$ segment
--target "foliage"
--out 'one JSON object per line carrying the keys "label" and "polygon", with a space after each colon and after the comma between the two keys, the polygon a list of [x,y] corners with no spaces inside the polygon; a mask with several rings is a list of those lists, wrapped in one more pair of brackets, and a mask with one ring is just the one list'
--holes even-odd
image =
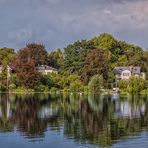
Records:
{"label": "foliage", "polygon": [[[146,80],[148,79],[148,51],[144,51],[141,47],[126,43],[126,42],[118,40],[110,34],[104,33],[98,36],[88,40],[77,41],[66,46],[63,52],[61,49],[57,49],[54,51],[47,52],[47,51],[44,45],[37,43],[30,43],[25,46],[27,47],[21,48],[16,54],[14,49],[8,48],[0,48],[0,63],[2,66],[2,72],[0,75],[0,80],[1,88],[5,89],[7,85],[7,65],[9,65],[13,70],[10,77],[8,81],[12,89],[17,88],[34,89],[37,91],[48,91],[53,88],[64,90],[77,91],[87,91],[87,86],[91,84],[92,78],[97,75],[102,76],[102,80],[101,85],[107,88],[112,85],[115,81],[115,76],[112,70],[117,66],[141,66],[142,71],[146,73]],[[128,86],[127,81],[120,81],[118,86],[122,89],[128,89],[129,92],[140,91],[144,89],[147,89],[147,85],[146,81],[136,79],[128,81],[131,83]],[[46,75],[41,75],[38,71],[37,66],[41,65],[46,64],[53,67],[58,69],[58,74],[53,73]],[[11,86],[12,83],[16,86],[13,88],[13,85]],[[100,87],[96,88],[100,90]]]}
{"label": "foliage", "polygon": [[75,75],[63,75],[51,73],[52,74],[48,74],[48,79],[50,79],[51,83],[50,83],[52,87],[55,87],[61,89],[66,89],[64,90],[69,89],[72,91],[83,91],[83,85],[81,81],[79,76]]}
{"label": "foliage", "polygon": [[6,90],[6,86],[2,83],[0,83],[0,91],[2,91],[2,92]]}
{"label": "foliage", "polygon": [[68,71],[70,75],[71,74],[73,73],[76,74],[81,74],[82,72],[82,67],[84,66],[84,62],[86,55],[88,51],[94,48],[94,46],[92,42],[90,41],[83,40],[81,41],[74,42],[74,43],[69,45],[65,48],[64,49],[64,70]]}
{"label": "foliage", "polygon": [[115,76],[113,72],[114,71],[109,71],[108,74],[107,82],[110,83],[114,83],[115,81]]}
{"label": "foliage", "polygon": [[38,85],[36,88],[35,86],[35,91],[38,92],[48,92],[49,91],[49,87],[47,85],[43,85],[42,84]]}
{"label": "foliage", "polygon": [[0,64],[6,65],[10,63],[8,62],[11,62],[14,58],[16,54],[14,51],[14,49],[10,48],[5,48],[7,47],[3,48],[0,48]]}
{"label": "foliage", "polygon": [[126,90],[128,85],[128,81],[126,80],[120,80],[118,83],[120,89]]}
{"label": "foliage", "polygon": [[9,85],[9,89],[11,90],[15,90],[16,89],[16,85],[12,83],[12,84]]}
{"label": "foliage", "polygon": [[54,51],[53,51],[48,54],[48,64],[53,67],[58,69],[62,67],[63,63],[64,58],[63,60],[63,54],[61,50],[62,49],[58,49]]}
{"label": "foliage", "polygon": [[47,58],[48,54],[46,50],[44,45],[35,43],[30,43],[26,45],[26,49],[27,53],[26,52],[27,59],[30,58],[34,60],[36,65],[40,65],[48,63],[47,62]]}
{"label": "foliage", "polygon": [[12,64],[15,68],[16,72],[18,70],[20,66],[19,67],[15,67],[16,65],[14,64],[21,64],[29,62],[30,60],[34,61],[36,67],[37,66],[43,64],[45,64],[47,61],[47,51],[46,51],[44,46],[40,44],[30,43],[31,44],[27,44],[26,47],[19,50],[16,57],[15,62],[12,63]]}
{"label": "foliage", "polygon": [[59,90],[58,89],[54,87],[53,86],[50,90],[51,93],[57,93],[55,92]]}
{"label": "foliage", "polygon": [[11,83],[16,85],[17,83],[17,75],[15,74],[11,74],[10,81]]}
{"label": "foliage", "polygon": [[3,47],[5,48],[0,48],[0,65],[2,65],[2,72],[0,78],[2,81],[1,81],[3,84],[4,86],[6,81],[7,75],[7,65],[11,63],[15,57],[16,56],[16,52],[15,54],[14,49]]}
{"label": "foliage", "polygon": [[79,92],[79,91],[83,92],[84,91],[84,87],[82,83],[79,79],[76,80],[70,83],[70,91],[75,92]]}
{"label": "foliage", "polygon": [[92,41],[94,44],[96,48],[104,49],[105,50],[109,50],[113,52],[118,52],[114,50],[116,49],[115,48],[117,45],[117,41],[112,35],[105,33],[104,33],[99,36],[92,39]]}
{"label": "foliage", "polygon": [[39,84],[40,80],[40,75],[35,66],[35,62],[32,60],[27,61],[29,62],[24,63],[17,61],[19,63],[16,63],[15,68],[16,66],[17,80],[17,85],[20,86],[28,88],[33,88],[37,85]]}
{"label": "foliage", "polygon": [[44,46],[40,44],[30,43],[32,44],[28,44],[25,46],[27,47],[22,49],[18,52],[14,62],[13,61],[13,66],[17,75],[17,83],[15,83],[19,86],[22,86],[28,88],[33,88],[39,84],[40,82],[40,75],[36,67],[38,65],[46,63],[47,57],[47,51],[46,51]]}
{"label": "foliage", "polygon": [[53,86],[54,85],[52,80],[51,79],[48,75],[41,75],[40,81],[41,85],[48,86],[49,88]]}
{"label": "foliage", "polygon": [[94,75],[91,79],[88,85],[89,90],[95,92],[101,91],[100,90],[103,86],[103,77],[99,75]]}
{"label": "foliage", "polygon": [[127,89],[129,92],[140,92],[140,91],[145,89],[146,88],[146,84],[145,80],[141,79],[142,78],[131,77],[129,80],[128,84]]}
{"label": "foliage", "polygon": [[139,92],[145,89],[147,89],[147,81],[143,80],[142,78],[132,77],[128,80],[120,80],[118,84],[120,89],[125,90],[126,90],[131,93],[135,92]]}
{"label": "foliage", "polygon": [[94,75],[99,74],[101,75],[102,74],[104,79],[107,79],[107,75],[109,67],[110,57],[110,53],[108,51],[100,49],[94,49],[90,51],[87,55],[85,59],[84,68],[83,66],[82,72],[83,70],[82,75],[82,79],[85,84],[87,84],[91,76],[92,77]]}

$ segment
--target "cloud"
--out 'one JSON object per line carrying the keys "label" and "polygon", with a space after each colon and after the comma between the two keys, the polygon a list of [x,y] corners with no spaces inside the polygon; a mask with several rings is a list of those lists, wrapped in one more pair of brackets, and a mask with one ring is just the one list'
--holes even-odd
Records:
{"label": "cloud", "polygon": [[0,46],[10,46],[16,49],[23,47],[27,43],[36,41],[41,42],[50,50],[57,48],[63,48],[68,44],[77,40],[86,39],[96,36],[103,32],[107,32],[113,34],[120,39],[133,43],[138,44],[146,48],[148,47],[147,43],[148,33],[147,27],[148,23],[148,5],[147,0],[82,0],[30,0],[0,0],[0,15],[1,19],[0,24],[0,30],[1,34],[0,39]]}

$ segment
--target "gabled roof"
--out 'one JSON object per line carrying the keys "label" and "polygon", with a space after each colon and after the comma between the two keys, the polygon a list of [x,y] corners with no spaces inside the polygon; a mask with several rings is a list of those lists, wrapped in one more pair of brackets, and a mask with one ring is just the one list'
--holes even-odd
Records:
{"label": "gabled roof", "polygon": [[126,67],[115,67],[114,69],[114,73],[117,74],[121,74],[123,72],[121,71],[128,70],[128,68]]}
{"label": "gabled roof", "polygon": [[140,74],[141,72],[141,67],[137,66],[134,67],[130,66],[128,67],[115,67],[114,70],[115,75],[116,74],[120,74],[123,72],[121,71],[128,70],[132,72],[130,73],[136,74]]}

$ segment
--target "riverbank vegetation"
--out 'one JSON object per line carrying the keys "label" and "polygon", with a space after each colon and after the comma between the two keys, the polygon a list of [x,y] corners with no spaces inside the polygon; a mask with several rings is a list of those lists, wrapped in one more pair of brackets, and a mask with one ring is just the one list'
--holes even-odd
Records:
{"label": "riverbank vegetation", "polygon": [[[118,85],[121,90],[131,92],[139,92],[144,90],[148,90],[148,51],[143,50],[141,47],[134,45],[115,39],[112,35],[104,33],[98,36],[88,40],[77,41],[73,43],[66,46],[64,50],[58,49],[51,51],[41,44],[37,43],[30,43],[18,50],[4,47],[0,49],[0,63],[2,66],[2,71],[0,75],[0,91],[6,91],[8,86],[10,92],[24,92],[28,91],[35,92],[55,92],[59,90],[71,92],[79,92],[98,91],[101,89],[111,89],[115,82],[115,78],[113,70],[116,66],[141,66],[142,71],[146,73],[146,81],[138,78],[132,78],[128,81],[120,81]],[[52,67],[57,69],[58,73],[49,73],[46,75],[39,72],[37,68],[40,65],[48,65]],[[9,65],[13,70],[9,76],[7,70],[7,65]]]}

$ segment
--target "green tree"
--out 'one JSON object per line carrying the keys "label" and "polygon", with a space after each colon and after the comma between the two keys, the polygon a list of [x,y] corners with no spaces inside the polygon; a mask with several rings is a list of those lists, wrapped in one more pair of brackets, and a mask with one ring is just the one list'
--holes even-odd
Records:
{"label": "green tree", "polygon": [[94,92],[98,92],[103,86],[103,77],[99,75],[94,75],[91,79],[88,85],[89,90]]}
{"label": "green tree", "polygon": [[0,48],[0,64],[5,65],[9,64],[14,58],[16,54],[14,50],[15,49],[9,48],[3,47],[5,48]]}
{"label": "green tree", "polygon": [[130,92],[139,92],[145,89],[146,87],[146,81],[141,78],[133,77],[131,77],[128,82],[127,90]]}
{"label": "green tree", "polygon": [[58,49],[55,51],[53,51],[48,54],[48,64],[53,67],[58,69],[62,67],[60,66],[63,66],[63,62],[64,58],[63,60],[63,54],[61,50],[62,49]]}
{"label": "green tree", "polygon": [[87,54],[88,51],[94,48],[94,46],[92,42],[90,41],[83,40],[81,41],[74,42],[74,43],[69,45],[65,48],[64,49],[64,70],[67,70],[70,74],[74,73],[75,74],[79,74],[79,76],[82,72],[82,68],[84,65],[85,58]]}
{"label": "green tree", "polygon": [[[34,60],[36,65],[46,64],[47,62],[47,58],[48,54],[46,50],[44,45],[36,43],[30,43],[26,45],[26,48],[22,49],[19,51],[19,55],[23,57],[24,59],[29,60],[27,59],[32,59]],[[25,56],[24,54],[25,51]]]}

